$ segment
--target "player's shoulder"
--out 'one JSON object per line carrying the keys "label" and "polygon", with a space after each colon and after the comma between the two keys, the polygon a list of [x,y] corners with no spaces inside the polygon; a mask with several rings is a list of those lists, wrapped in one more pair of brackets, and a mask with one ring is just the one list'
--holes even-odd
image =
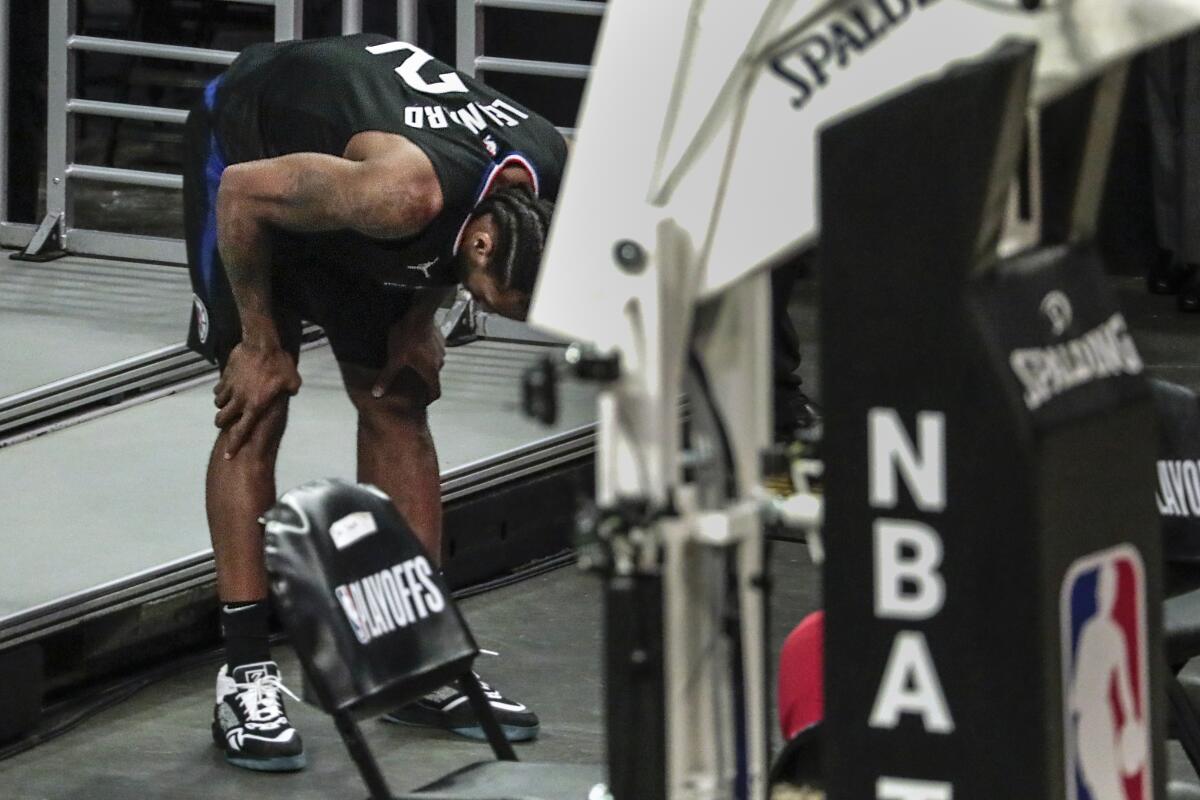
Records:
{"label": "player's shoulder", "polygon": [[366,164],[371,170],[398,181],[425,182],[437,180],[436,170],[426,151],[409,137],[397,132],[383,130],[369,129],[354,133],[348,140],[343,156],[350,160]]}
{"label": "player's shoulder", "polygon": [[385,205],[395,205],[391,212],[399,212],[402,205],[407,227],[422,228],[440,214],[445,202],[443,189],[436,169],[425,151],[405,136],[385,131],[366,130],[352,136],[346,148],[345,157],[359,163],[362,168],[359,173],[363,186],[371,195],[382,199],[391,198]]}
{"label": "player's shoulder", "polygon": [[362,65],[369,60],[370,49],[390,41],[386,36],[372,32],[351,35],[268,43],[263,44],[265,58],[259,59],[265,62],[273,62],[273,79],[284,81],[290,79],[312,80],[310,69],[319,69],[329,79],[340,72],[350,76],[361,73]]}

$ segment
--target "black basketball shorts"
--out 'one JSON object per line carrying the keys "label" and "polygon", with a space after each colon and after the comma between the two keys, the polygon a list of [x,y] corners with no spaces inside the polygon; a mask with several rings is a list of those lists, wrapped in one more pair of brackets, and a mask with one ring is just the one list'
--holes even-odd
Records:
{"label": "black basketball shorts", "polygon": [[[281,342],[290,353],[298,354],[304,320],[323,326],[338,361],[370,368],[382,368],[387,358],[388,331],[411,307],[415,293],[410,290],[387,286],[315,263],[280,263],[273,269],[272,300]],[[226,164],[220,143],[212,129],[212,114],[220,81],[219,77],[207,86],[202,100],[190,112],[186,123],[183,178],[186,245],[194,297],[187,341],[190,348],[223,368],[231,351],[241,341],[241,326],[237,308],[218,250],[215,206],[221,176]]]}

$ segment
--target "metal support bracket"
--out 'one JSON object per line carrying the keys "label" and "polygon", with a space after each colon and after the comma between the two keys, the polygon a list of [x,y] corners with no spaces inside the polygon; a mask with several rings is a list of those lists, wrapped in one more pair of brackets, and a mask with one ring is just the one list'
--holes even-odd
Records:
{"label": "metal support bracket", "polygon": [[25,249],[10,256],[13,260],[36,262],[45,262],[64,257],[67,253],[63,246],[62,233],[62,214],[47,214],[38,227],[29,243]]}
{"label": "metal support bracket", "polygon": [[442,318],[440,329],[448,347],[454,347],[464,345],[479,339],[479,325],[477,304],[466,292],[461,292]]}

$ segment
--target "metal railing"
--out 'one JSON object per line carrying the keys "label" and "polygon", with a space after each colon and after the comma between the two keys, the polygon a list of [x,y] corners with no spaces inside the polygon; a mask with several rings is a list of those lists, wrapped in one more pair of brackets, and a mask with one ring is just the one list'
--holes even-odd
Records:
{"label": "metal railing", "polygon": [[[397,39],[415,44],[418,33],[418,0],[397,0]],[[343,0],[342,7],[342,19],[341,30],[343,34],[361,33],[363,28],[362,0]]]}
{"label": "metal railing", "polygon": [[[182,189],[182,175],[75,163],[76,140],[73,115],[95,115],[124,119],[183,124],[188,113],[183,109],[86,100],[76,96],[76,53],[102,53],[204,64],[227,65],[236,58],[237,52],[177,45],[80,35],[77,31],[78,0],[53,0],[49,4],[47,96],[46,216],[41,229],[55,228],[59,247],[65,250],[105,256],[182,263],[187,260],[182,240],[75,228],[73,222],[72,188],[81,180],[166,189]],[[274,9],[274,39],[279,40],[297,38],[301,32],[301,0],[255,0]]]}
{"label": "metal railing", "polygon": [[[231,51],[81,35],[76,32],[77,0],[50,0],[49,9],[49,37],[46,188],[47,214],[40,226],[8,221],[7,130],[0,130],[0,246],[28,247],[33,241],[39,248],[57,245],[82,254],[182,263],[186,260],[182,240],[72,227],[71,185],[85,180],[155,188],[180,189],[183,178],[174,174],[75,163],[75,140],[72,118],[84,115],[181,125],[186,119],[187,110],[80,98],[75,96],[75,54],[87,51],[227,66],[238,54]],[[479,71],[584,79],[590,74],[590,65],[489,56],[482,53],[482,14],[485,8],[507,9],[598,17],[604,15],[605,3],[594,0],[457,0],[456,66],[471,75]],[[274,33],[276,40],[300,37],[303,0],[239,0],[275,8]],[[417,38],[418,0],[397,0],[397,38],[411,42]],[[362,0],[343,0],[342,32],[351,33],[362,30]],[[0,52],[5,52],[12,32],[8,0],[0,0]],[[0,110],[7,110],[9,80],[7,59],[0,59]]]}
{"label": "metal railing", "polygon": [[[592,0],[457,0],[456,12],[456,68],[473,76],[479,71],[579,79],[587,79],[592,68],[587,64],[556,62],[489,56],[483,54],[483,13],[486,8],[519,10],[572,15],[602,17],[606,8],[605,3]],[[575,132],[570,128],[559,128],[568,136]]]}
{"label": "metal railing", "polygon": [[[182,189],[182,177],[176,174],[75,163],[76,146],[73,118],[85,115],[183,125],[188,111],[181,109],[84,99],[76,96],[76,57],[78,53],[102,53],[224,66],[234,61],[238,52],[177,45],[82,35],[77,32],[78,0],[51,0],[48,4],[48,45],[45,216],[40,226],[8,222],[7,129],[0,129],[0,246],[26,247],[28,252],[61,249],[82,254],[177,263],[187,261],[183,240],[73,227],[72,188],[82,180],[173,190]],[[237,0],[274,8],[273,34],[276,41],[301,37],[303,0]],[[413,40],[417,35],[417,0],[397,0],[398,39]],[[362,0],[343,0],[343,33],[360,32],[362,25]],[[0,0],[0,53],[8,52],[11,32],[8,0]],[[9,79],[7,58],[0,58],[0,112],[7,112]],[[0,120],[7,120],[7,113],[0,113]]]}

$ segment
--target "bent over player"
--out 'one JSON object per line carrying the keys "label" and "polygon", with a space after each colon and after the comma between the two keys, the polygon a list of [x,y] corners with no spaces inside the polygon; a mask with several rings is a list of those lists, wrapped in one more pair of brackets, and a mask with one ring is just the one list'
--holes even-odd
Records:
{"label": "bent over player", "polygon": [[[302,741],[285,716],[279,672],[268,651],[267,582],[258,517],[275,502],[274,462],[286,423],[289,397],[301,388],[297,367],[302,319],[324,326],[358,419],[357,477],[386,491],[431,555],[440,555],[441,511],[439,471],[425,408],[438,397],[444,343],[432,320],[446,290],[461,282],[485,307],[519,320],[526,315],[566,157],[566,143],[548,121],[409,44],[365,33],[350,37],[252,45],[213,83],[188,118],[184,184],[189,266],[196,297],[188,344],[222,368],[215,392],[218,435],[207,470],[206,505],[215,557],[227,658],[217,677],[214,738],[234,765],[273,772],[304,766]],[[466,735],[483,736],[463,697],[450,686],[388,716],[392,721],[447,728]],[[536,737],[539,721],[531,711],[489,689],[488,695],[510,739]]]}

